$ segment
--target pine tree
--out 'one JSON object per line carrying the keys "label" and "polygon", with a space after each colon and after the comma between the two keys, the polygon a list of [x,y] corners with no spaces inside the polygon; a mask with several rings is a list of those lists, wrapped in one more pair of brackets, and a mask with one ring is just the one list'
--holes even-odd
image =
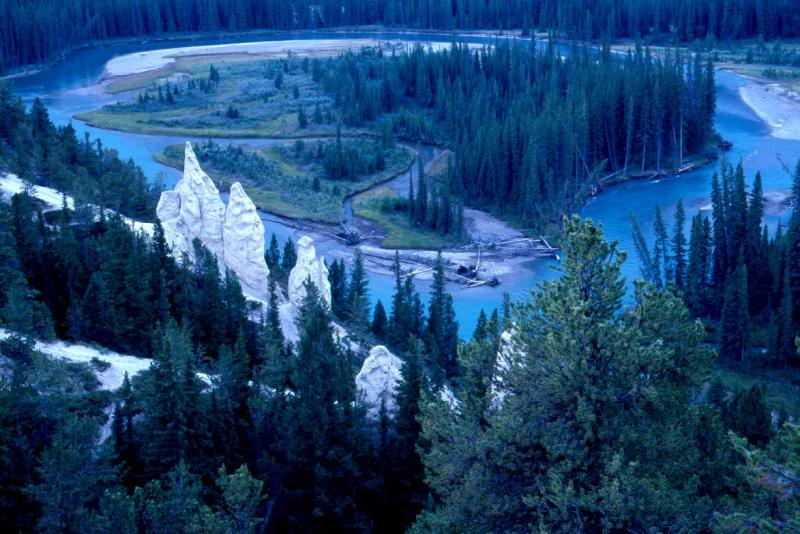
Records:
{"label": "pine tree", "polygon": [[293,268],[297,260],[297,255],[296,251],[295,246],[290,236],[284,246],[282,258],[281,269],[287,276]]}
{"label": "pine tree", "polygon": [[744,263],[743,255],[740,255],[736,268],[725,282],[725,296],[722,308],[722,314],[720,326],[720,352],[723,357],[736,361],[744,361],[749,349],[749,325],[747,278],[747,269]]}
{"label": "pine tree", "polygon": [[682,202],[680,199],[676,207],[675,220],[672,243],[672,257],[674,282],[677,289],[682,290],[686,288],[686,250],[685,223],[686,217]]}
{"label": "pine tree", "polygon": [[[513,315],[516,326],[506,368],[501,372],[502,386],[508,393],[502,400],[502,408],[488,411],[484,425],[439,401],[429,400],[423,407],[422,438],[432,443],[424,458],[434,505],[419,516],[415,526],[419,530],[528,531],[533,516],[540,530],[595,531],[610,525],[620,529],[674,528],[678,509],[700,497],[696,487],[683,484],[699,465],[695,460],[702,436],[687,439],[695,425],[693,389],[703,381],[712,357],[703,344],[704,332],[675,296],[639,286],[632,309],[621,312],[625,285],[620,272],[624,257],[613,244],[607,244],[600,229],[590,221],[580,222],[576,218],[566,221],[559,278],[543,283],[531,302],[516,305]],[[681,517],[680,522],[689,530],[702,527],[706,520]],[[679,456],[682,461],[665,465],[664,454]],[[497,499],[497,488],[502,486],[502,499]],[[626,491],[635,486],[643,491]]]}
{"label": "pine tree", "polygon": [[456,371],[456,363],[458,339],[458,326],[453,308],[452,297],[446,290],[446,281],[441,254],[439,252],[434,269],[433,280],[430,292],[429,310],[425,338],[426,345],[431,356],[434,376],[437,381],[453,376]]}
{"label": "pine tree", "polygon": [[371,325],[371,331],[374,336],[380,340],[386,339],[388,332],[388,319],[383,305],[380,299],[379,299],[376,304]]}
{"label": "pine tree", "polygon": [[350,325],[357,330],[363,330],[368,326],[369,318],[368,281],[363,261],[363,256],[360,249],[356,248],[354,255],[353,264],[350,274],[350,280],[347,287],[347,295],[349,322]]}
{"label": "pine tree", "polygon": [[155,335],[152,391],[148,396],[144,405],[145,423],[143,439],[145,460],[150,474],[159,474],[174,468],[183,458],[194,466],[203,466],[204,435],[205,423],[203,419],[201,395],[203,385],[196,373],[196,357],[192,349],[188,331],[185,327],[181,328],[170,322]]}
{"label": "pine tree", "polygon": [[224,466],[219,469],[216,483],[222,493],[222,520],[226,526],[224,530],[226,532],[246,534],[254,531],[259,521],[256,515],[261,502],[264,498],[262,494],[263,482],[253,477],[244,463],[232,474],[228,475]]}

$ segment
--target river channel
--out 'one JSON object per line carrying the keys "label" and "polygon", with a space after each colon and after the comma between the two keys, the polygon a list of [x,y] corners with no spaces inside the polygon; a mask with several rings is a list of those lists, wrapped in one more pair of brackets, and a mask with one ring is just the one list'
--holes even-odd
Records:
{"label": "river channel", "polygon": [[[85,131],[101,139],[105,146],[116,149],[123,159],[132,158],[151,180],[159,176],[168,187],[179,178],[179,172],[155,161],[152,156],[167,145],[187,141],[185,137],[134,134],[91,127],[73,118],[74,114],[95,109],[125,97],[104,94],[97,84],[107,62],[114,57],[141,51],[211,44],[277,40],[344,39],[368,38],[411,41],[452,42],[454,38],[451,34],[419,34],[400,32],[314,32],[310,33],[276,33],[263,36],[229,37],[119,43],[77,50],[55,65],[38,73],[13,80],[14,90],[28,103],[38,95],[49,109],[52,120],[57,124],[71,122],[81,137]],[[639,276],[639,263],[634,251],[630,228],[630,213],[638,218],[647,238],[652,241],[653,210],[659,204],[670,227],[678,199],[682,199],[689,218],[700,209],[708,209],[711,177],[714,168],[710,166],[683,175],[651,181],[635,181],[611,187],[589,201],[580,211],[581,215],[602,223],[607,237],[617,241],[629,255],[623,271],[629,283]],[[740,98],[738,88],[749,81],[731,72],[718,71],[716,128],[723,137],[734,144],[727,157],[735,163],[740,160],[744,163],[749,184],[756,171],[762,172],[765,193],[784,193],[792,182],[781,161],[793,168],[800,155],[800,141],[778,139],[770,136],[770,129]],[[532,260],[511,275],[503,277],[500,286],[469,288],[456,284],[450,285],[462,337],[470,336],[482,307],[488,311],[501,306],[504,293],[508,292],[512,300],[527,298],[536,283],[555,275],[553,260]],[[380,298],[388,309],[393,289],[393,279],[387,275],[370,273],[370,297],[374,304]],[[267,236],[274,232],[281,242],[291,236],[296,241],[303,233],[286,221],[271,214],[263,214]],[[767,207],[767,222],[773,231],[779,222],[788,219],[787,207],[778,204]],[[317,251],[329,257],[341,252],[343,245],[334,239],[316,239]],[[460,42],[491,44],[498,38],[472,35],[455,37]],[[270,143],[270,139],[225,139],[219,141],[255,145]],[[417,280],[417,290],[427,298],[429,281]],[[428,162],[437,152],[420,146],[423,162]]]}

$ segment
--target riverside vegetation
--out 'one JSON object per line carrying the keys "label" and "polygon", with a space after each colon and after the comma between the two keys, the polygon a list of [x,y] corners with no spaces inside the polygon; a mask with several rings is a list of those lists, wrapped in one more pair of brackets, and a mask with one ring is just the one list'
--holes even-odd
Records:
{"label": "riverside vegetation", "polygon": [[[304,135],[312,123],[331,133],[341,126],[343,134],[369,133],[388,146],[393,138],[441,144],[454,150],[453,162],[446,171],[417,191],[435,210],[442,204],[457,224],[430,218],[409,217],[409,228],[430,228],[444,236],[458,229],[459,206],[467,205],[488,211],[521,226],[547,232],[557,228],[561,216],[582,203],[608,176],[663,172],[678,169],[692,156],[716,157],[718,140],[712,126],[715,108],[714,68],[710,59],[696,55],[690,58],[677,53],[655,58],[641,46],[620,59],[605,46],[597,54],[579,46],[567,57],[559,57],[552,42],[542,50],[531,44],[503,41],[476,52],[456,43],[449,49],[434,52],[418,46],[407,52],[387,54],[375,47],[325,60],[290,59],[268,62],[246,62],[197,72],[182,83],[165,81],[144,89],[138,98],[80,116],[97,125],[154,133],[170,131],[189,135],[255,135],[278,126],[280,135]],[[271,97],[281,76],[280,86],[302,87],[289,93],[285,89]],[[296,116],[286,120],[287,99],[296,110]],[[372,209],[370,215],[391,218],[387,211]],[[415,199],[407,199],[405,210],[411,214]],[[292,76],[305,82],[286,82]]]}
{"label": "riverside vegetation", "polygon": [[[193,259],[173,257],[156,220],[152,236],[134,232],[121,217],[96,209],[100,206],[151,221],[160,188],[94,138],[78,139],[72,127],[55,127],[38,99],[28,109],[7,91],[0,93],[0,169],[75,195],[77,208],[46,211],[26,191],[0,201],[0,521],[7,530],[80,533],[245,532],[791,532],[800,531],[800,427],[767,387],[758,383],[762,367],[786,377],[797,364],[800,303],[800,214],[773,236],[765,230],[760,179],[748,191],[744,167],[724,164],[712,187],[712,212],[691,219],[679,205],[672,233],[658,216],[654,245],[634,231],[644,277],[627,300],[621,268],[626,256],[597,223],[568,215],[603,176],[621,171],[674,169],[689,155],[715,152],[712,58],[671,53],[654,58],[642,47],[622,57],[578,48],[570,57],[503,42],[475,53],[455,44],[450,50],[389,55],[370,49],[319,63],[314,89],[297,97],[318,99],[322,121],[314,121],[315,108],[293,108],[269,124],[296,132],[310,128],[370,133],[370,142],[404,138],[453,143],[449,165],[409,186],[408,198],[393,197],[398,225],[439,233],[457,229],[459,205],[480,207],[530,227],[562,226],[559,276],[532,289],[528,299],[482,313],[471,339],[461,339],[441,260],[435,263],[427,304],[395,260],[392,301],[370,307],[363,255],[356,253],[350,269],[340,260],[329,265],[330,308],[310,283],[298,314],[296,342],[286,342],[278,310],[279,293],[295,260],[293,243],[271,242],[265,256],[273,275],[262,317],[252,313],[239,284],[198,241]],[[661,0],[634,2],[566,0],[466,1],[355,0],[196,2],[179,0],[9,1],[0,12],[0,48],[3,64],[14,68],[48,60],[72,46],[97,39],[202,30],[312,27],[375,22],[427,28],[536,26],[583,38],[632,36],[655,41],[797,36],[799,22],[793,0]],[[210,107],[203,124],[233,132],[257,109],[270,122],[267,102],[205,101],[232,81],[206,64],[189,77],[158,82],[131,104],[166,113],[185,102],[189,89]],[[152,365],[111,392],[101,390],[92,365],[65,364],[37,352],[35,342],[56,337],[152,358]],[[370,417],[353,384],[366,346],[382,342],[403,361],[393,412]],[[289,58],[257,87],[300,76],[304,65]],[[335,320],[358,345],[336,342]],[[296,101],[292,86],[274,95],[283,104]],[[800,167],[791,193],[795,208],[800,202]],[[343,179],[347,165],[336,164],[323,171]]]}
{"label": "riverside vegetation", "polygon": [[[60,209],[47,220],[35,201],[24,192],[0,204],[0,325],[13,333],[0,343],[4,373],[0,388],[0,490],[0,516],[9,529],[76,532],[248,532],[261,528],[271,531],[449,531],[528,532],[532,520],[552,531],[642,530],[647,528],[721,532],[797,528],[800,506],[794,473],[800,459],[800,430],[794,423],[772,418],[761,389],[733,390],[719,382],[706,387],[714,357],[703,327],[683,301],[678,283],[694,288],[698,251],[706,249],[727,274],[722,319],[722,358],[741,358],[741,321],[749,307],[746,269],[726,244],[740,242],[760,247],[757,185],[748,203],[741,173],[726,168],[713,213],[726,222],[714,226],[727,237],[697,246],[694,232],[687,262],[680,231],[661,277],[637,285],[632,305],[622,305],[625,286],[619,270],[625,256],[592,221],[565,220],[560,277],[533,290],[530,299],[481,316],[471,340],[460,341],[441,262],[436,264],[428,307],[396,263],[393,301],[369,310],[368,286],[360,253],[349,271],[340,260],[330,267],[333,302],[328,310],[311,284],[299,313],[297,343],[285,343],[277,310],[277,289],[295,260],[290,242],[281,255],[277,241],[266,252],[274,275],[264,317],[253,322],[235,275],[221,272],[216,258],[197,243],[194,261],[174,259],[157,223],[152,237],[134,233],[117,215],[97,218],[93,211]],[[370,419],[355,395],[353,378],[364,355],[334,341],[333,317],[361,342],[385,342],[404,361],[395,415]],[[2,116],[24,111],[2,134],[4,165],[16,165],[44,184],[60,176],[60,165],[42,165],[42,140],[56,161],[75,140],[54,128],[45,115],[9,101]],[[88,366],[54,363],[36,352],[32,340],[56,336],[153,357],[149,371],[125,379],[117,392],[100,392]],[[793,230],[777,241],[784,258],[782,311],[796,304],[791,281]],[[88,192],[107,182],[104,174],[81,172]],[[113,408],[108,441],[97,440],[109,406]],[[122,165],[110,151],[101,156],[112,170]],[[704,277],[700,296],[721,290]],[[150,198],[144,181],[128,186]],[[793,315],[786,312],[779,323],[797,325]],[[200,370],[212,377],[210,388],[197,376]],[[74,171],[98,158],[88,153]],[[442,399],[442,391],[450,391],[457,404]],[[13,143],[21,135],[33,143]]]}
{"label": "riverside vegetation", "polygon": [[[384,146],[381,142],[359,139],[343,139],[338,136],[334,139],[301,140],[265,146],[259,149],[251,149],[209,141],[196,146],[195,151],[206,171],[226,189],[235,181],[239,181],[247,188],[256,206],[263,210],[283,216],[327,223],[338,223],[345,219],[343,199],[408,170],[413,160],[411,152],[400,145]],[[180,169],[183,164],[183,147],[179,145],[167,146],[163,153],[156,156],[157,160]]]}

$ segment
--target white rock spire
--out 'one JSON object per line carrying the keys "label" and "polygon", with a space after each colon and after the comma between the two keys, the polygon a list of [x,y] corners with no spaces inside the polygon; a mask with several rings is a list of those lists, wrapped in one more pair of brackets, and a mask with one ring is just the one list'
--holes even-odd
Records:
{"label": "white rock spire", "polygon": [[223,247],[225,264],[236,273],[246,293],[262,298],[267,298],[267,284],[269,273],[265,260],[265,229],[254,204],[244,191],[240,184],[236,181],[231,187],[223,228]]}
{"label": "white rock spire", "polygon": [[357,391],[367,405],[369,417],[375,418],[379,416],[382,404],[388,416],[393,417],[396,412],[396,401],[397,387],[402,381],[402,361],[384,346],[379,345],[372,348],[356,378]]}
{"label": "white rock spire", "polygon": [[310,278],[320,292],[321,298],[329,308],[331,304],[331,288],[328,276],[328,270],[322,257],[317,258],[312,237],[304,236],[299,239],[296,247],[297,253],[297,261],[288,278],[288,295],[290,301],[297,310],[301,307],[306,294],[305,282]]}
{"label": "white rock spire", "polygon": [[200,166],[191,145],[188,141],[185,147],[184,174],[173,190],[162,192],[157,208],[157,215],[163,226],[166,238],[176,255],[187,254],[191,257],[193,253],[192,241],[197,237],[212,252],[216,255],[222,266],[229,268],[237,275],[245,293],[260,299],[267,298],[269,271],[264,258],[264,227],[253,203],[238,182],[232,185],[229,203],[226,209],[213,182]]}

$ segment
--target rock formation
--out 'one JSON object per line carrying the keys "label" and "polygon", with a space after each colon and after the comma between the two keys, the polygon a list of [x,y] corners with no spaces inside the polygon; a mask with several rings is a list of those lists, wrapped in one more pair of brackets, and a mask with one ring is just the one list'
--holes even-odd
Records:
{"label": "rock formation", "polygon": [[499,349],[496,358],[490,391],[490,395],[494,404],[497,406],[502,405],[505,397],[508,392],[504,383],[504,375],[512,366],[518,364],[521,354],[519,349],[515,346],[513,329],[503,331],[500,337]]}
{"label": "rock formation", "polygon": [[297,242],[297,261],[288,278],[288,294],[289,300],[296,309],[300,308],[306,293],[304,283],[310,278],[319,291],[322,299],[327,305],[331,306],[331,288],[328,276],[328,270],[322,258],[317,258],[312,237],[304,236]]}
{"label": "rock formation", "polygon": [[231,269],[238,277],[245,293],[257,298],[266,299],[269,271],[264,258],[264,228],[254,205],[239,183],[234,183],[231,188],[229,204],[226,208],[214,183],[200,167],[191,145],[188,141],[185,150],[184,174],[173,190],[162,192],[157,208],[157,215],[163,226],[166,239],[176,255],[187,254],[192,258],[193,252],[192,241],[197,237],[220,261],[221,265]]}
{"label": "rock formation", "polygon": [[370,417],[377,418],[383,404],[388,415],[392,417],[396,410],[395,394],[398,385],[402,380],[401,369],[402,361],[384,346],[379,345],[372,348],[356,378],[356,386],[359,393],[368,406],[368,413]]}
{"label": "rock formation", "polygon": [[223,228],[223,255],[224,263],[237,274],[245,292],[260,297],[266,297],[269,272],[264,255],[265,233],[263,224],[252,201],[246,194],[240,184],[236,182],[231,187]]}

